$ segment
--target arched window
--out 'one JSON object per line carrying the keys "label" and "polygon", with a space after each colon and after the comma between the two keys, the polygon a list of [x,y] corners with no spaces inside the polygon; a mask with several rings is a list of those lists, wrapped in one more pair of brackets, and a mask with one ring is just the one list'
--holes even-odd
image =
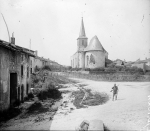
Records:
{"label": "arched window", "polygon": [[88,67],[89,60],[89,56],[87,56],[87,65]]}

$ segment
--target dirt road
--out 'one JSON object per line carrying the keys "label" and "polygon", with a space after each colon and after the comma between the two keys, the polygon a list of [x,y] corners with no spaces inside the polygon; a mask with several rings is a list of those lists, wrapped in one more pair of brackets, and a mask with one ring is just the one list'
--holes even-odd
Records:
{"label": "dirt road", "polygon": [[[75,130],[75,127],[79,125],[83,120],[89,120],[97,119],[102,120],[105,126],[110,130],[139,130],[144,127],[147,123],[148,111],[148,95],[150,95],[150,82],[116,82],[117,85],[119,85],[119,89],[118,100],[116,101],[112,101],[112,94],[110,91],[112,87],[114,84],[114,82],[101,82],[89,80],[79,79],[74,79],[79,81],[78,85],[79,84],[84,84],[88,85],[83,87],[91,89],[94,91],[102,92],[106,92],[110,96],[110,100],[106,103],[102,105],[96,106],[89,106],[88,108],[76,109],[67,114],[61,113],[62,109],[59,109],[54,117],[54,119],[50,127],[50,130]],[[70,87],[71,90],[78,88],[76,87]],[[69,106],[74,106],[70,104]]]}

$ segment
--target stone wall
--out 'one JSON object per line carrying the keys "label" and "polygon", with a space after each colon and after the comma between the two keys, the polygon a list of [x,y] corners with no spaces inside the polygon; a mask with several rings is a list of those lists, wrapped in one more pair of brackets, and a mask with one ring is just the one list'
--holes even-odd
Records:
{"label": "stone wall", "polygon": [[[105,53],[100,51],[89,51],[91,52],[86,52],[85,57],[85,68],[89,68],[93,69],[94,68],[98,68],[105,67]],[[91,61],[91,54],[93,58],[93,61]],[[87,62],[88,57],[89,59]]]}
{"label": "stone wall", "polygon": [[[10,106],[10,75],[15,73],[17,78],[15,91],[17,96],[16,97],[16,101],[17,99],[21,100],[21,92],[19,96],[18,91],[19,90],[21,90],[21,86],[25,87],[24,88],[23,93],[23,97],[26,97],[27,95],[27,84],[28,86],[28,92],[30,89],[30,58],[28,54],[23,53],[4,48],[5,47],[0,47],[0,111],[2,111],[8,109]],[[23,67],[23,75],[21,75],[21,64]]]}
{"label": "stone wall", "polygon": [[74,72],[62,72],[64,73],[60,73],[60,75],[63,75],[67,77],[81,78],[86,79],[101,81],[150,81],[150,75],[143,75],[135,74],[131,75],[115,74],[89,74]]}

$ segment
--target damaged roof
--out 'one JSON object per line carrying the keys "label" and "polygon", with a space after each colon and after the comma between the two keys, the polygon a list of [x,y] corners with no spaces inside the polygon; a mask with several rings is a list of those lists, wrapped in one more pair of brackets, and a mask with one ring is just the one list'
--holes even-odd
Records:
{"label": "damaged roof", "polygon": [[34,51],[32,50],[30,50],[26,48],[18,46],[14,44],[12,44],[8,42],[1,40],[0,41],[0,46],[2,46],[10,50],[21,52],[25,53],[31,56],[35,57]]}

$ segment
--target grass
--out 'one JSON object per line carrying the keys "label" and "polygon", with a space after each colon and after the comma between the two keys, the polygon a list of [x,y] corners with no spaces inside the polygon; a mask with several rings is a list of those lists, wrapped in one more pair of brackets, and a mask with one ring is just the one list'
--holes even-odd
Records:
{"label": "grass", "polygon": [[86,107],[84,105],[93,106],[101,105],[105,103],[109,100],[109,96],[105,93],[101,93],[97,92],[92,93],[90,89],[86,89],[86,90],[89,94],[89,95],[86,100],[83,101],[83,105],[81,105],[80,104],[80,103],[84,96],[84,92],[80,90],[81,91],[75,91],[71,94],[75,96],[75,99],[73,103],[76,107],[76,108],[80,109],[78,108],[82,108]]}

